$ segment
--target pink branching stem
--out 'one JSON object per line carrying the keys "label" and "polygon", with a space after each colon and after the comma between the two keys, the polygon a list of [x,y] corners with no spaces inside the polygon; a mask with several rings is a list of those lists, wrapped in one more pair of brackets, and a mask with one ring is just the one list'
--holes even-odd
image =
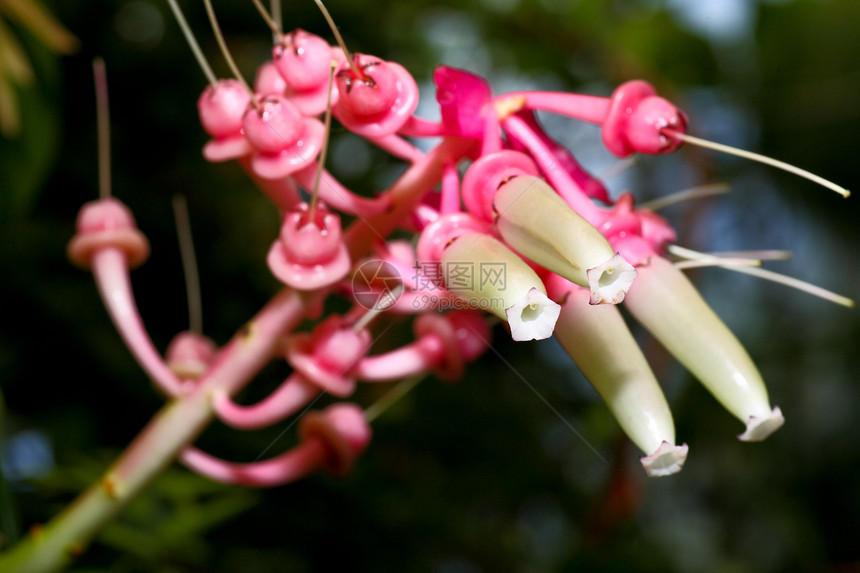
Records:
{"label": "pink branching stem", "polygon": [[308,190],[318,189],[319,197],[334,210],[364,216],[380,213],[387,208],[387,200],[381,197],[377,198],[369,198],[360,196],[347,189],[327,171],[323,169],[318,187],[316,185],[316,179],[319,168],[317,162],[309,162],[308,167],[292,174],[296,181],[303,187]]}
{"label": "pink branching stem", "polygon": [[144,326],[136,305],[129,277],[129,270],[125,253],[117,248],[103,248],[93,252],[91,261],[92,269],[102,300],[123,340],[142,368],[162,392],[171,397],[179,396],[187,386],[169,369],[162,357],[155,348]]}
{"label": "pink branching stem", "polygon": [[388,309],[390,313],[399,314],[413,314],[426,312],[431,310],[440,312],[446,309],[456,308],[458,304],[464,304],[449,291],[440,287],[429,288],[404,291],[396,302]]}
{"label": "pink branching stem", "polygon": [[299,293],[285,288],[269,302],[220,352],[210,367],[191,391],[167,404],[153,419],[98,481],[89,487],[74,503],[39,530],[38,534],[29,536],[15,547],[15,551],[0,558],[0,565],[23,563],[32,571],[58,570],[70,561],[78,548],[85,547],[95,533],[108,522],[179,454],[211,421],[214,415],[210,397],[225,392],[232,395],[246,384],[273,356],[282,337],[294,328],[302,318],[307,303]]}
{"label": "pink branching stem", "polygon": [[492,106],[486,106],[487,111],[484,115],[484,132],[482,141],[481,152],[482,156],[498,151],[502,149],[502,143],[499,118]]}
{"label": "pink branching stem", "polygon": [[443,171],[441,189],[441,197],[440,214],[456,213],[460,211],[460,198],[459,189],[460,187],[459,174],[454,163],[449,162],[444,166]]}
{"label": "pink branching stem", "polygon": [[282,420],[293,414],[306,405],[316,396],[320,393],[320,389],[315,385],[307,381],[301,376],[294,373],[287,378],[277,389],[264,399],[253,405],[245,406],[237,404],[226,394],[216,395],[213,399],[213,404],[217,417],[226,424],[238,429],[250,430],[269,426]]}
{"label": "pink branching stem", "polygon": [[180,461],[191,469],[212,479],[225,483],[261,487],[268,487],[285,484],[304,477],[322,465],[328,453],[326,444],[320,438],[312,438],[301,443],[291,450],[271,459],[247,464],[233,463],[221,460],[192,447],[186,448],[180,456]]}
{"label": "pink branching stem", "polygon": [[395,133],[379,137],[368,137],[367,140],[394,156],[409,162],[413,163],[420,160],[424,153],[412,144]]}
{"label": "pink branching stem", "polygon": [[251,160],[250,156],[245,156],[238,160],[243,169],[254,182],[259,189],[264,192],[269,199],[283,211],[288,211],[301,201],[295,182],[291,178],[287,177],[272,180],[262,178],[255,174],[251,167]]}
{"label": "pink branching stem", "polygon": [[505,94],[501,97],[506,99],[520,97],[525,98],[525,108],[537,109],[569,117],[594,124],[601,124],[609,111],[611,99],[604,97],[578,94],[534,91],[523,91]]}
{"label": "pink branching stem", "polygon": [[584,218],[593,223],[600,219],[600,210],[587,196],[547,146],[540,136],[532,130],[525,121],[515,115],[511,115],[503,121],[503,126],[506,132],[528,150],[550,183],[572,208]]}
{"label": "pink branching stem", "polygon": [[447,138],[419,161],[412,165],[389,189],[382,197],[388,197],[391,206],[389,211],[354,221],[344,234],[344,240],[349,250],[352,260],[357,260],[371,250],[374,242],[389,235],[402,222],[408,220],[426,193],[430,191],[440,179],[444,165],[448,162],[471,156],[476,152],[476,141],[459,138]]}
{"label": "pink branching stem", "polygon": [[428,371],[435,367],[445,356],[445,346],[443,342],[437,335],[427,334],[412,343],[390,352],[364,358],[357,364],[356,375],[360,380],[368,382],[387,382],[401,379]]}
{"label": "pink branching stem", "polygon": [[439,137],[453,135],[441,122],[436,122],[412,116],[398,132],[401,135],[409,137]]}

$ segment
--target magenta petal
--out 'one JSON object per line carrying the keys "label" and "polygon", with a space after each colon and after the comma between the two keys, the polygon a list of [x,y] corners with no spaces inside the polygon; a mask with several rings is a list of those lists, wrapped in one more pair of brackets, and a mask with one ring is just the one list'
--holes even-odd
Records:
{"label": "magenta petal", "polygon": [[434,73],[434,80],[437,86],[437,92],[436,97],[441,109],[442,121],[445,127],[465,137],[479,138],[483,136],[484,130],[484,123],[482,117],[482,108],[491,101],[491,91],[488,83],[481,77],[462,70],[445,66],[439,66]]}

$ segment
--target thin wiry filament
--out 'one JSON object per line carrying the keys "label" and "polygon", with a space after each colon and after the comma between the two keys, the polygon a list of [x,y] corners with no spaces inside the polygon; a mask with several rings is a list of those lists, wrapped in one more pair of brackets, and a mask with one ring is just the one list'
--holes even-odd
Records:
{"label": "thin wiry filament", "polygon": [[846,198],[850,196],[850,191],[830,181],[808,171],[787,163],[756,153],[713,142],[670,129],[663,129],[662,133],[671,138],[702,147],[707,148],[770,165],[795,174],[819,184],[838,193]]}
{"label": "thin wiry filament", "polygon": [[176,0],[168,0],[169,4],[177,22],[191,50],[211,87],[216,87],[217,83],[217,79],[203,53]]}

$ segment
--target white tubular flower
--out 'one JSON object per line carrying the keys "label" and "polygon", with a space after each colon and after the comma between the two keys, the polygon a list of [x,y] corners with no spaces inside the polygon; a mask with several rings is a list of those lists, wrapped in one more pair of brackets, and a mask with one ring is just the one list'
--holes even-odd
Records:
{"label": "white tubular flower", "polygon": [[635,341],[618,309],[610,305],[594,306],[587,304],[590,296],[587,289],[575,287],[564,302],[555,333],[560,343],[604,400],[624,431],[642,452],[648,454],[640,459],[646,474],[652,478],[675,474],[683,468],[688,452],[688,445],[675,445],[675,430],[672,416],[663,393],[641,350]]}
{"label": "white tubular flower", "polygon": [[499,188],[493,200],[498,231],[507,244],[532,261],[577,284],[591,289],[590,304],[615,303],[621,302],[636,275],[636,269],[615,252],[605,237],[592,225],[572,209],[543,179],[533,176],[515,176]]}
{"label": "white tubular flower", "polygon": [[523,260],[495,238],[479,233],[467,233],[453,240],[444,250],[441,258],[442,270],[447,289],[474,308],[491,312],[509,323],[512,338],[518,341],[547,338],[551,336],[560,312],[560,306],[547,297],[545,288],[539,277]]}
{"label": "white tubular flower", "polygon": [[665,259],[653,256],[648,265],[641,267],[636,284],[627,295],[625,303],[632,315],[641,323],[735,416],[746,424],[746,431],[737,437],[744,441],[761,441],[783,425],[784,419],[778,407],[771,409],[766,387],[756,367],[738,340],[705,302],[692,284],[675,266]]}

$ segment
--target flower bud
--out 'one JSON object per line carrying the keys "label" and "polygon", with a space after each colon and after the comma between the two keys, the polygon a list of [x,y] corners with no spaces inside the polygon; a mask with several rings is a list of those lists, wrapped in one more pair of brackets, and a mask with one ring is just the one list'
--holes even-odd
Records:
{"label": "flower bud", "polygon": [[546,339],[551,336],[560,311],[559,305],[547,298],[545,287],[533,269],[497,239],[481,233],[468,233],[455,238],[443,251],[441,261],[446,288],[459,298],[465,300],[474,308],[491,312],[509,323],[513,340]]}
{"label": "flower bud", "polygon": [[688,453],[687,444],[675,445],[675,430],[672,416],[663,393],[641,350],[634,339],[618,309],[609,305],[593,306],[585,303],[589,297],[588,290],[570,285],[569,293],[563,305],[555,331],[558,340],[605,402],[624,431],[646,456],[640,459],[647,476],[656,477],[674,474],[682,469]]}
{"label": "flower bud", "polygon": [[532,176],[519,176],[511,179],[499,188],[493,202],[498,230],[505,242],[529,259],[579,285],[589,287],[591,291],[590,304],[621,303],[636,274],[636,270],[613,250],[606,238],[592,225],[577,213],[541,178]]}
{"label": "flower bud", "polygon": [[747,424],[746,431],[738,437],[744,441],[761,441],[783,424],[784,420],[779,408],[771,408],[764,382],[752,361],[738,340],[710,308],[684,274],[665,259],[654,256],[641,270],[635,286],[624,301],[632,315],[641,323],[735,416]]}

